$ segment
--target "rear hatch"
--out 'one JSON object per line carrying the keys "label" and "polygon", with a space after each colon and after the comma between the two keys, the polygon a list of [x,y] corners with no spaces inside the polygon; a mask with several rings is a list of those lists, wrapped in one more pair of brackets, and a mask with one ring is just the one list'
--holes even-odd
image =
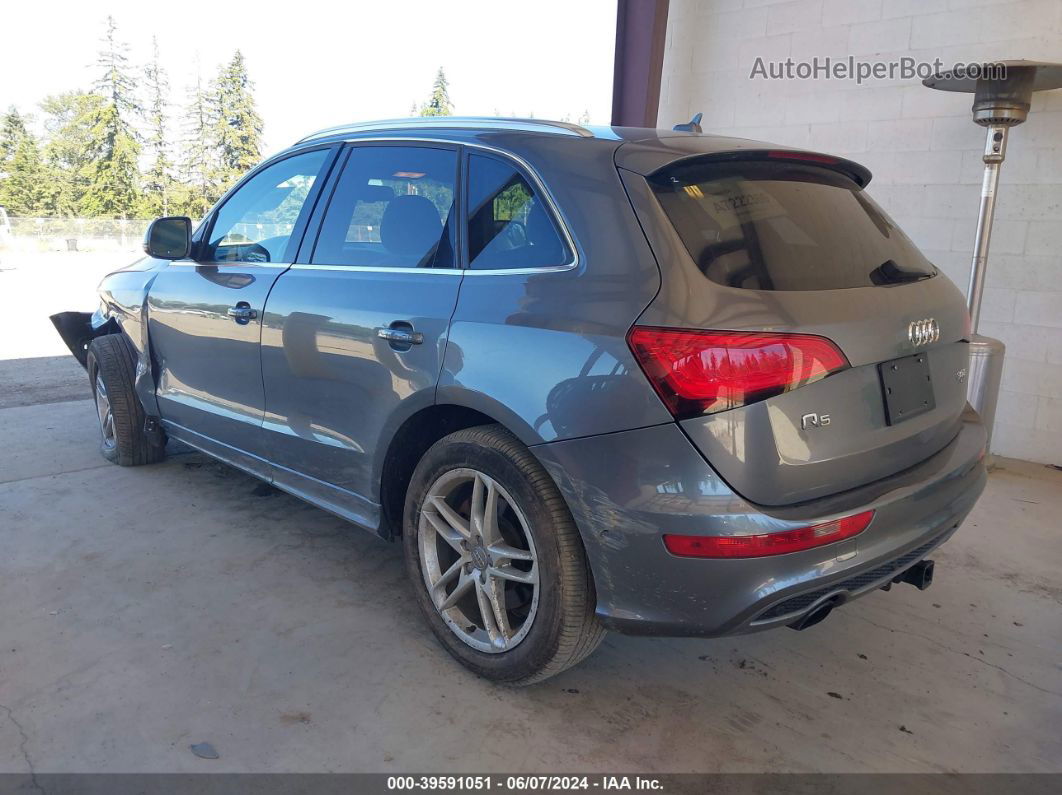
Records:
{"label": "rear hatch", "polygon": [[732,488],[750,501],[765,505],[789,505],[853,488],[909,468],[939,451],[957,434],[966,400],[968,318],[960,291],[934,267],[863,189],[870,173],[848,161],[790,151],[748,150],[738,153],[687,156],[641,176],[620,171],[662,267],[663,284],[659,295],[639,320],[629,340],[642,367],[691,440]]}

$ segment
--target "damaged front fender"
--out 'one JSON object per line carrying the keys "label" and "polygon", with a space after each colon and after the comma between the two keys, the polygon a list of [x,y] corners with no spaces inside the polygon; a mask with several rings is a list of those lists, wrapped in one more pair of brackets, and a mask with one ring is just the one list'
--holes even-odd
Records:
{"label": "damaged front fender", "polygon": [[160,269],[166,265],[165,261],[142,260],[103,278],[99,288],[99,307],[95,313],[75,312],[61,312],[50,318],[57,331],[75,358],[87,369],[87,355],[89,344],[97,337],[110,334],[122,334],[135,353],[134,390],[149,418],[157,418],[159,414],[155,390],[154,368],[148,332],[148,295],[152,284]]}
{"label": "damaged front fender", "polygon": [[90,313],[69,311],[50,316],[51,322],[73,355],[83,367],[87,367],[87,349],[92,339],[105,334],[116,333],[119,329],[113,318],[103,316],[101,312]]}

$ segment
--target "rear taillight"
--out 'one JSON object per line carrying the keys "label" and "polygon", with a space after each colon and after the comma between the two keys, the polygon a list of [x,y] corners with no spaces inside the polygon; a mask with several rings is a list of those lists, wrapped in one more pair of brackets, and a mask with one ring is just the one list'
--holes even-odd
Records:
{"label": "rear taillight", "polygon": [[818,336],[784,333],[707,331],[635,326],[628,335],[628,342],[641,367],[672,414],[679,419],[727,410],[766,399],[822,379],[849,366],[844,354],[829,340]]}
{"label": "rear taillight", "polygon": [[664,543],[669,552],[680,557],[715,558],[744,558],[776,555],[805,550],[850,538],[864,531],[870,523],[875,511],[867,511],[862,513],[807,527],[773,533],[744,536],[697,536],[664,534]]}

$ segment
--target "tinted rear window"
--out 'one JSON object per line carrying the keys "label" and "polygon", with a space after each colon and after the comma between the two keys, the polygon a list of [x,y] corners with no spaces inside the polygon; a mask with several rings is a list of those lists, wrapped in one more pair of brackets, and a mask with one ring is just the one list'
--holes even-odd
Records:
{"label": "tinted rear window", "polygon": [[840,289],[911,282],[936,275],[936,270],[884,211],[851,180],[831,170],[813,166],[753,162],[695,163],[679,164],[649,178],[654,192],[697,266],[712,281],[732,287],[762,290],[797,291]]}

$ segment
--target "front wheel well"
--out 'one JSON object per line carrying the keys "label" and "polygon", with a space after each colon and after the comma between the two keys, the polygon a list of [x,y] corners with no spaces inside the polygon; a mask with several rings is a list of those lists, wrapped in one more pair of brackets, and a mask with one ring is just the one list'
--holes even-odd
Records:
{"label": "front wheel well", "polygon": [[382,512],[381,535],[392,539],[401,535],[406,494],[414,469],[428,449],[440,439],[454,432],[472,427],[497,423],[494,418],[470,408],[454,405],[433,405],[418,412],[407,419],[393,436],[388,449],[381,472],[381,504]]}

